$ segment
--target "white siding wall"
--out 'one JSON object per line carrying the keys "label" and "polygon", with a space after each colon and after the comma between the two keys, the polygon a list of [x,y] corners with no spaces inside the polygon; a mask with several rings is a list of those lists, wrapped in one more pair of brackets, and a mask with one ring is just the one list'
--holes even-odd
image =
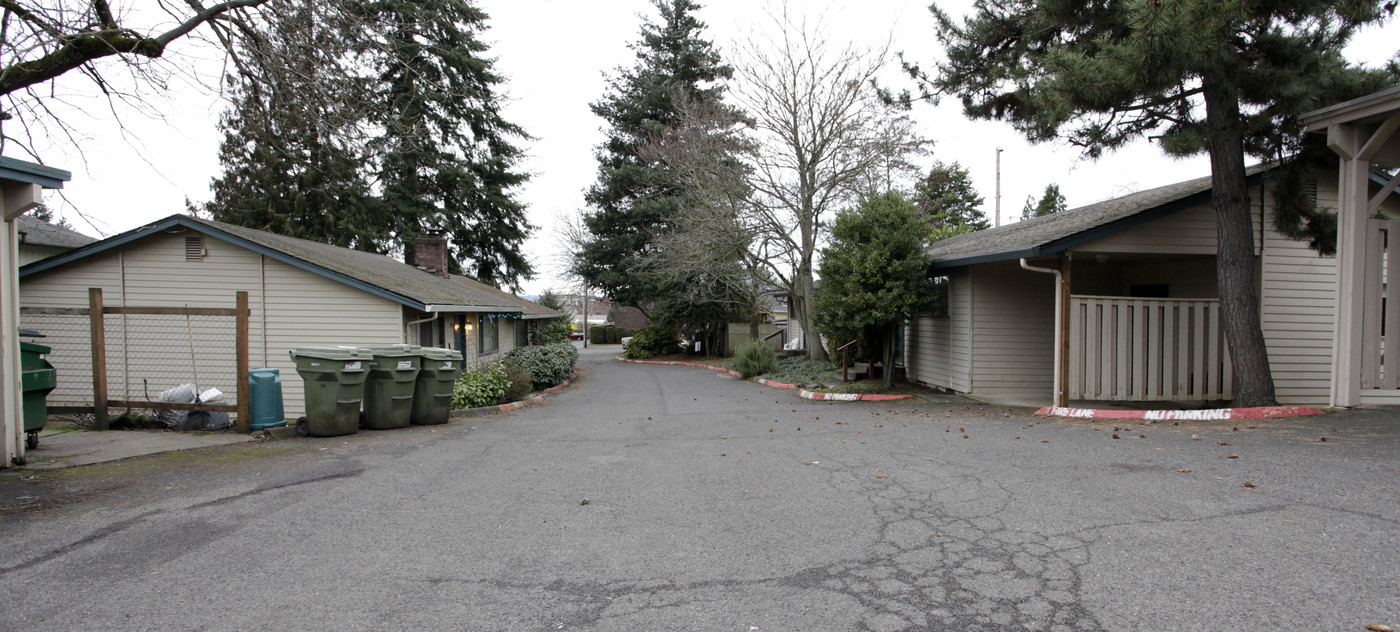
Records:
{"label": "white siding wall", "polygon": [[1049,403],[1053,400],[1054,279],[1052,275],[1025,271],[1010,262],[977,266],[972,272],[971,349],[973,353],[971,393],[975,396],[999,399],[1024,399],[1028,401]]}
{"label": "white siding wall", "polygon": [[17,253],[18,257],[18,265],[23,266],[28,264],[69,250],[69,248],[65,248],[49,246],[44,246],[20,243]]}

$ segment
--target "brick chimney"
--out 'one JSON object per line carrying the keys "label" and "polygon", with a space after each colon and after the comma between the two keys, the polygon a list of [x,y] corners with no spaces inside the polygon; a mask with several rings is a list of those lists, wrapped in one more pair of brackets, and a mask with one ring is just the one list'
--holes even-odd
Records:
{"label": "brick chimney", "polygon": [[411,254],[409,252],[408,263],[444,278],[449,278],[448,265],[448,249],[447,239],[441,230],[430,230],[427,235],[420,236],[414,241]]}

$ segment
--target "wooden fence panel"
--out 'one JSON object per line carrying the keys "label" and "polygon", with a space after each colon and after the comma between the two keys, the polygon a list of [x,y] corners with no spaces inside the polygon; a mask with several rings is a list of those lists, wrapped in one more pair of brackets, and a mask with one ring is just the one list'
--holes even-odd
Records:
{"label": "wooden fence panel", "polygon": [[1232,371],[1221,331],[1218,299],[1148,299],[1119,297],[1071,296],[1069,391],[1072,399],[1119,401],[1199,401],[1228,399],[1232,392]]}

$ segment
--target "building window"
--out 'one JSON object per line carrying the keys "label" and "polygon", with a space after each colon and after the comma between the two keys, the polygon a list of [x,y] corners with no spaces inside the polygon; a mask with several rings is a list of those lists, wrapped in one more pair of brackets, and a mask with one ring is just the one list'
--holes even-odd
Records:
{"label": "building window", "polygon": [[483,355],[495,353],[499,350],[499,319],[491,316],[481,316],[478,328],[479,336],[479,355]]}
{"label": "building window", "polygon": [[516,321],[515,332],[515,348],[523,347],[529,345],[529,334],[527,322],[522,319]]}
{"label": "building window", "polygon": [[950,300],[951,284],[947,274],[931,278],[934,286],[935,295],[931,309],[932,316],[939,317],[948,317],[950,314]]}

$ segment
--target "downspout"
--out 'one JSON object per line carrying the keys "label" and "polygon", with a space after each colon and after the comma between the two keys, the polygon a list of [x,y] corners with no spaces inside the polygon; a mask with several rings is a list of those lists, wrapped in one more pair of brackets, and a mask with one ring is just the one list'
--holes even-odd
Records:
{"label": "downspout", "polygon": [[1020,268],[1033,272],[1053,274],[1056,281],[1055,304],[1054,346],[1054,400],[1052,405],[1059,406],[1066,403],[1061,372],[1063,347],[1062,343],[1063,331],[1062,327],[1063,309],[1063,275],[1058,269],[1037,267],[1029,265],[1026,258],[1020,258]]}

